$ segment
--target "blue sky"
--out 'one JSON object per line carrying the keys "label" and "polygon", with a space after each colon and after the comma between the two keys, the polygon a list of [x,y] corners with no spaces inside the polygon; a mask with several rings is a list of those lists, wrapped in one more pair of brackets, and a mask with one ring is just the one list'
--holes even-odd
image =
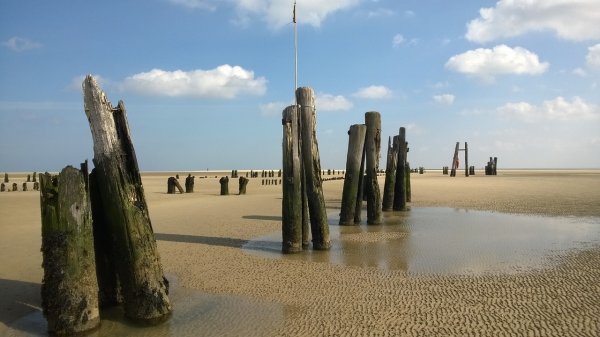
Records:
{"label": "blue sky", "polygon": [[[600,168],[600,2],[596,0],[407,1],[387,0],[297,0],[299,51],[298,76],[299,86],[312,86],[317,94],[317,131],[323,169],[345,167],[348,127],[363,122],[365,111],[381,112],[383,141],[381,167],[385,166],[387,138],[406,126],[411,166],[438,168],[449,166],[456,141],[469,143],[471,165],[482,168],[490,156],[498,156],[500,168]],[[121,98],[125,104],[141,170],[188,170],[280,167],[282,130],[280,121],[282,108],[292,103],[294,83],[292,0],[168,0],[130,1],[56,1],[0,0],[0,171],[54,171],[93,157],[91,135],[83,109],[81,85],[84,74],[94,74],[115,106]]]}

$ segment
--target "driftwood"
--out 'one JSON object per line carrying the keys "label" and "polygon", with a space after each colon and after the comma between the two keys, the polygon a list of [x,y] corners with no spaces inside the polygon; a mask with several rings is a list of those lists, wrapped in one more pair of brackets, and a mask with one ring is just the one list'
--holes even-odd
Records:
{"label": "driftwood", "polygon": [[282,146],[283,150],[283,177],[282,222],[282,251],[286,253],[302,252],[302,216],[303,212],[302,205],[302,178],[298,128],[298,110],[296,106],[289,106],[282,112],[283,138],[283,142]]}
{"label": "driftwood", "polygon": [[162,321],[169,317],[172,309],[168,296],[168,281],[164,276],[151,223],[135,153],[130,133],[124,104],[121,100],[115,110],[92,76],[88,75],[83,82],[84,104],[93,138],[94,150],[94,164],[97,171],[96,179],[111,238],[111,257],[115,263],[122,294],[125,315],[131,319],[148,323],[154,323]]}
{"label": "driftwood", "polygon": [[381,224],[382,220],[382,203],[381,194],[378,181],[377,174],[379,170],[379,165],[381,141],[381,118],[379,112],[372,111],[365,113],[365,122],[367,129],[365,140],[365,158],[366,164],[365,187],[367,206],[367,224]]}
{"label": "driftwood", "polygon": [[359,187],[360,169],[360,165],[361,165],[367,127],[368,126],[356,124],[351,126],[348,132],[349,136],[349,140],[346,164],[346,170],[347,174],[345,175],[342,198],[339,225],[354,225],[354,216]]}
{"label": "driftwood", "polygon": [[320,159],[316,134],[316,114],[314,92],[312,88],[306,87],[301,87],[296,90],[296,98],[300,108],[300,112],[301,126],[300,127],[302,140],[301,149],[304,168],[306,191],[309,209],[313,246],[317,250],[328,250],[331,246],[329,234],[329,229],[325,204],[322,188]]}
{"label": "driftwood", "polygon": [[82,172],[68,165],[57,177],[47,173],[40,176],[41,185],[42,245],[44,276],[41,289],[43,313],[47,320],[48,331],[57,335],[70,335],[94,329],[100,322],[98,303],[98,286],[96,278],[95,258],[92,231],[92,219],[87,187],[87,171]]}

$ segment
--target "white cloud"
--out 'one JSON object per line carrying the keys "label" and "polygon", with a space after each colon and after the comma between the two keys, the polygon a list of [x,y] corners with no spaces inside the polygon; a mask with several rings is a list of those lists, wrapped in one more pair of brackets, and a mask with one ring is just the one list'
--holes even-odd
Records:
{"label": "white cloud", "polygon": [[341,95],[321,94],[316,95],[316,103],[315,101],[317,111],[344,111],[349,110],[353,107],[353,103]]}
{"label": "white cloud", "polygon": [[396,13],[394,11],[386,8],[379,8],[373,11],[369,11],[367,14],[367,17],[370,18],[376,18],[383,17],[392,16]]}
{"label": "white cloud", "polygon": [[352,95],[360,98],[373,99],[378,99],[389,98],[392,94],[391,90],[384,86],[376,85],[372,85],[367,87],[361,88],[355,93]]}
{"label": "white cloud", "polygon": [[582,77],[586,77],[587,75],[586,71],[584,69],[580,68],[574,68],[571,73],[574,75],[576,75]]}
{"label": "white cloud", "polygon": [[129,91],[147,95],[169,96],[173,97],[181,96],[231,99],[243,94],[256,95],[263,95],[266,91],[267,80],[263,77],[255,78],[253,71],[246,70],[239,66],[221,65],[214,69],[185,71],[180,70],[170,71],[155,69],[130,76],[123,81],[121,88],[125,91]]}
{"label": "white cloud", "polygon": [[450,94],[442,94],[440,95],[435,95],[433,96],[433,100],[437,103],[447,105],[451,105],[454,103],[455,97],[454,95]]}
{"label": "white cloud", "polygon": [[536,75],[544,73],[548,69],[549,64],[545,62],[540,62],[538,56],[534,53],[521,47],[512,48],[505,45],[499,45],[491,49],[478,48],[452,57],[447,61],[445,67],[451,70],[473,76],[481,78],[488,81],[493,81],[495,75],[508,74],[521,74]]}
{"label": "white cloud", "polygon": [[[237,10],[240,22],[248,21],[250,17],[254,17],[259,18],[267,23],[271,28],[276,29],[280,28],[292,22],[293,4],[291,1],[272,0],[233,0],[235,6]],[[350,8],[360,3],[361,0],[333,0],[329,1],[315,0],[306,0],[297,2],[296,13],[297,24],[307,24],[316,27],[320,27],[321,23],[329,16],[336,12]]]}
{"label": "white cloud", "polygon": [[169,2],[191,9],[205,9],[210,10],[212,11],[216,9],[216,5],[210,0],[169,0]]}
{"label": "white cloud", "polygon": [[279,101],[277,102],[271,102],[263,104],[260,105],[259,108],[263,116],[280,116],[285,108],[291,104],[288,103]]}
{"label": "white cloud", "polygon": [[552,100],[544,101],[541,106],[536,106],[526,102],[508,103],[497,109],[498,114],[502,117],[510,119],[515,119],[530,123],[547,120],[569,121],[580,120],[595,120],[600,118],[600,107],[596,105],[587,103],[579,97],[574,97],[571,102],[560,96]]}
{"label": "white cloud", "polygon": [[597,44],[593,46],[588,48],[588,53],[586,56],[586,61],[587,65],[591,68],[600,70],[600,44]]}
{"label": "white cloud", "polygon": [[392,42],[393,47],[398,47],[403,44],[406,40],[402,34],[397,34],[393,37]]}
{"label": "white cloud", "polygon": [[600,2],[596,0],[528,0],[524,1],[508,0],[499,0],[494,8],[480,8],[480,17],[468,23],[466,36],[468,40],[481,43],[489,42],[501,38],[513,37],[530,32],[552,31],[564,39],[579,41],[600,38]]}
{"label": "white cloud", "polygon": [[17,52],[20,52],[33,49],[39,48],[43,47],[41,43],[35,42],[25,38],[21,38],[15,36],[2,43],[3,46]]}

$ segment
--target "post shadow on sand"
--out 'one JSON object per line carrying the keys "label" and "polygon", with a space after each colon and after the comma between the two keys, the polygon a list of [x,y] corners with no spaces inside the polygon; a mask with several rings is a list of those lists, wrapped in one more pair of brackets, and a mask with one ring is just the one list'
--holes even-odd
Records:
{"label": "post shadow on sand", "polygon": [[42,315],[40,307],[41,305],[40,290],[41,284],[16,280],[0,279],[0,293],[2,297],[2,303],[0,306],[0,322],[4,323],[9,329],[16,329],[29,334],[39,333],[38,329],[34,326],[21,324],[15,325],[19,319],[25,316],[37,311]]}
{"label": "post shadow on sand", "polygon": [[277,221],[282,221],[282,217],[281,216],[277,216],[259,215],[246,215],[241,217],[244,219],[253,220]]}
{"label": "post shadow on sand", "polygon": [[251,241],[232,238],[200,236],[182,234],[160,233],[155,233],[156,240],[175,242],[188,243],[206,244],[206,245],[245,249],[264,251],[280,251],[280,242],[259,240],[258,241],[252,240],[253,245],[246,245]]}

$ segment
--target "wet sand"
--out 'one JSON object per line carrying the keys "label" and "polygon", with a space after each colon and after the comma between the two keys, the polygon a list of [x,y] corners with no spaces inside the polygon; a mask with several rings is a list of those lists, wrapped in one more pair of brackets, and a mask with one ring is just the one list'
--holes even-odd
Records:
{"label": "wet sand", "polygon": [[[387,335],[424,336],[436,335],[459,336],[599,336],[600,330],[600,242],[583,239],[581,245],[549,255],[540,266],[527,266],[509,270],[494,270],[483,272],[416,272],[402,266],[402,257],[388,260],[400,267],[388,268],[368,264],[331,263],[326,252],[307,253],[307,258],[269,257],[248,249],[248,244],[276,234],[280,229],[281,185],[260,186],[262,178],[250,179],[247,195],[237,196],[237,180],[230,181],[230,196],[219,196],[219,184],[213,173],[196,172],[195,194],[166,195],[167,173],[143,174],[144,187],[163,265],[167,274],[176,279],[180,292],[195,292],[200,302],[218,302],[218,298],[237,299],[243,304],[233,311],[234,305],[222,305],[218,311],[206,310],[208,316],[216,313],[220,319],[229,314],[230,324],[213,325],[209,322],[194,326],[210,335],[238,335],[241,326],[249,336],[344,336]],[[498,176],[486,177],[480,172],[469,178],[444,176],[438,171],[412,175],[413,211],[429,207],[439,207],[543,216],[549,219],[567,219],[596,224],[600,218],[600,170],[540,171],[500,171]],[[37,192],[0,192],[0,336],[8,331],[25,330],[22,318],[39,312],[41,271],[39,200]],[[400,241],[407,236],[397,231],[369,229],[365,224],[340,235],[335,240],[360,244]],[[324,182],[324,191],[331,218],[335,217],[341,200],[342,180]],[[267,241],[262,246],[267,253],[277,255],[277,241]],[[174,306],[187,314],[187,301],[174,299]],[[164,327],[146,330],[147,335],[165,335]],[[11,175],[21,188],[24,176]],[[263,329],[248,323],[264,319]],[[182,183],[188,172],[179,172]],[[187,321],[200,319],[190,314]],[[364,254],[374,254],[370,248]],[[198,179],[205,175],[213,178]]]}

